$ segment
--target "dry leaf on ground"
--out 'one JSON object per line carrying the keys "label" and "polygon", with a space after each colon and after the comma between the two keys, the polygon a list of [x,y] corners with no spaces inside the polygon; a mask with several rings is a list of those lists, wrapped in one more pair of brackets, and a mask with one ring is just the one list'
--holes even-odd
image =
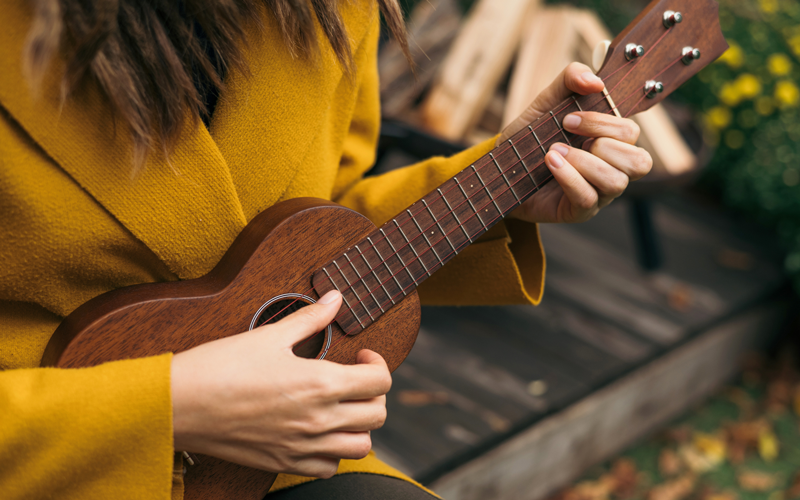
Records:
{"label": "dry leaf on ground", "polygon": [[563,500],[607,500],[615,484],[615,480],[609,475],[604,475],[596,481],[584,481],[578,484],[564,493]]}
{"label": "dry leaf on ground", "polygon": [[658,460],[658,465],[660,474],[665,477],[668,477],[676,475],[683,469],[683,464],[677,453],[667,447],[660,452]]}
{"label": "dry leaf on ground", "polygon": [[759,471],[742,471],[737,476],[738,483],[744,490],[751,491],[768,491],[774,488],[777,482],[777,475]]}
{"label": "dry leaf on ground", "polygon": [[403,390],[398,393],[398,400],[402,405],[415,407],[420,406],[424,406],[432,404],[445,404],[449,399],[446,392],[436,392],[416,390]]}
{"label": "dry leaf on ground", "polygon": [[638,484],[639,472],[635,463],[631,460],[627,458],[620,458],[614,462],[610,474],[614,481],[612,488],[614,495],[620,498],[628,498],[634,495]]}
{"label": "dry leaf on ground", "polygon": [[648,494],[647,500],[682,500],[692,493],[695,485],[695,477],[691,474],[687,474],[674,480],[660,484],[652,488]]}

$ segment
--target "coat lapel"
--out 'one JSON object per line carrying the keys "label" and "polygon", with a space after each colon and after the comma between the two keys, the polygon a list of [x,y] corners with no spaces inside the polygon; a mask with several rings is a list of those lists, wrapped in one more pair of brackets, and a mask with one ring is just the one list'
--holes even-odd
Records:
{"label": "coat lapel", "polygon": [[39,97],[32,96],[22,74],[22,49],[31,21],[30,3],[24,0],[13,0],[4,4],[4,18],[0,32],[0,67],[5,74],[0,79],[0,103],[53,160],[139,239],[156,253],[176,275],[182,278],[196,277],[210,271],[246,223],[229,170],[223,157],[205,127],[187,128],[168,163],[158,154],[150,154],[143,174],[132,178],[131,143],[128,134],[116,129],[108,107],[97,88],[88,88],[61,104],[58,93],[60,69],[57,60],[52,63]]}

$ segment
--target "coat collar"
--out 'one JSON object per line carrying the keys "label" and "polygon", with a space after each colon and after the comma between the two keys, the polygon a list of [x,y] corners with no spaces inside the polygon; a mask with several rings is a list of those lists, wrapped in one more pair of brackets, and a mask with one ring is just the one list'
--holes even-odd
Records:
{"label": "coat collar", "polygon": [[[0,79],[0,103],[50,157],[136,237],[144,243],[181,279],[196,277],[209,272],[251,217],[281,198],[318,131],[312,124],[324,113],[327,100],[344,78],[327,43],[315,64],[297,64],[285,48],[271,16],[266,16],[266,30],[251,29],[247,53],[251,74],[248,78],[232,72],[226,80],[228,89],[220,98],[211,127],[214,139],[203,125],[184,131],[168,163],[158,154],[149,155],[144,173],[131,178],[131,141],[126,133],[117,133],[108,106],[97,88],[88,87],[62,104],[58,94],[62,62],[53,61],[37,98],[31,95],[22,73],[22,50],[32,18],[30,3],[25,0],[13,0],[4,4],[4,19],[0,28],[0,66],[5,74]],[[371,13],[348,1],[345,15],[356,19],[348,24],[354,51],[366,33]],[[277,89],[292,88],[292,81],[319,82],[318,93],[288,98]],[[240,199],[248,200],[245,210]]]}

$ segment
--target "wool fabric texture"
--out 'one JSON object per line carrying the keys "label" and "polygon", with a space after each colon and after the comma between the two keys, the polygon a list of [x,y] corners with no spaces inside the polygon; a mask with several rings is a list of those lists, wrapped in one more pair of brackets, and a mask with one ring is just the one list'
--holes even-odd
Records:
{"label": "wool fabric texture", "polygon": [[[260,27],[248,25],[250,76],[230,71],[210,126],[187,127],[167,160],[156,151],[150,154],[142,174],[132,177],[132,145],[122,126],[114,123],[108,104],[90,83],[62,103],[58,87],[64,62],[53,60],[38,96],[33,94],[22,75],[22,50],[32,18],[30,1],[8,0],[0,17],[0,316],[0,486],[4,499],[169,498],[182,492],[180,474],[175,474],[170,391],[170,354],[79,369],[38,368],[44,348],[61,320],[85,301],[108,291],[134,284],[196,278],[211,270],[243,227],[258,213],[282,200],[303,196],[331,199],[360,212],[379,225],[490,150],[493,139],[450,158],[436,158],[377,177],[362,178],[373,163],[380,122],[376,55],[380,21],[377,7],[372,0],[343,1],[341,7],[355,59],[355,74],[345,76],[318,25],[321,52],[311,60],[297,60],[288,52],[273,18],[264,10]],[[535,225],[510,220],[500,224],[420,286],[420,297],[427,304],[485,304],[538,303],[543,289],[544,257]],[[362,461],[342,461],[339,472],[369,472],[406,478],[371,455]],[[275,485],[276,489],[311,479],[281,475]]]}

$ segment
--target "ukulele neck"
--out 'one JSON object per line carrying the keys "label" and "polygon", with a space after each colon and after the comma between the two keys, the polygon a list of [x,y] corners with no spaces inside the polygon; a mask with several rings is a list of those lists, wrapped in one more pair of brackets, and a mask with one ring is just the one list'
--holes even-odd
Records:
{"label": "ukulele neck", "polygon": [[561,124],[564,116],[579,111],[617,112],[608,94],[594,94],[589,96],[572,96],[412,205],[358,243],[333,259],[314,274],[313,285],[319,296],[334,288],[342,292],[344,298],[342,308],[336,320],[346,333],[353,335],[367,327],[424,281],[550,181],[552,176],[544,163],[544,157],[551,145],[560,142],[580,148],[587,138],[565,132]]}

